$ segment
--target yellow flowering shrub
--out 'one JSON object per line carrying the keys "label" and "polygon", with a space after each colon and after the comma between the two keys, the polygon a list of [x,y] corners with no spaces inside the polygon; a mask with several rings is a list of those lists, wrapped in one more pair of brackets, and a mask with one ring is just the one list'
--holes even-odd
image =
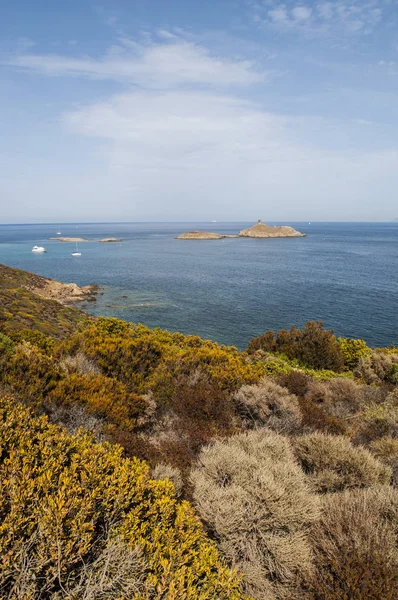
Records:
{"label": "yellow flowering shrub", "polygon": [[[21,588],[21,573],[29,579],[29,591],[17,597],[33,598],[40,597],[69,598],[65,590],[78,586],[84,569],[95,563],[111,536],[142,552],[141,591],[127,597],[138,599],[155,598],[173,600],[243,599],[239,577],[224,566],[213,543],[206,536],[199,521],[189,503],[176,501],[173,485],[167,480],[159,481],[150,479],[148,464],[136,459],[123,458],[121,447],[107,444],[95,444],[87,434],[72,436],[59,427],[50,425],[45,417],[33,418],[28,410],[4,395],[0,400],[0,552],[2,564],[0,572],[0,597],[13,598],[13,590]],[[122,598],[127,596],[113,595],[105,597]]]}

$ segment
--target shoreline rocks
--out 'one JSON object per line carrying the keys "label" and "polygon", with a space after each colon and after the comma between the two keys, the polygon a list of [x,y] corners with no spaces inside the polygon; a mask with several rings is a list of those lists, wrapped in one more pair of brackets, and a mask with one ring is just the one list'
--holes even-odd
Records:
{"label": "shoreline rocks", "polygon": [[100,286],[96,285],[79,286],[75,283],[65,283],[37,276],[38,277],[34,285],[31,285],[27,288],[34,293],[44,298],[55,300],[62,304],[67,305],[75,302],[82,301],[92,302],[96,300],[96,295],[100,289]]}
{"label": "shoreline rocks", "polygon": [[190,232],[184,233],[180,235],[175,239],[198,240],[215,240],[222,239],[226,237],[225,235],[211,232],[205,232],[194,231]]}
{"label": "shoreline rocks", "polygon": [[104,238],[99,240],[99,242],[104,243],[110,243],[121,242],[122,240],[117,238],[113,238],[112,237],[108,238]]}

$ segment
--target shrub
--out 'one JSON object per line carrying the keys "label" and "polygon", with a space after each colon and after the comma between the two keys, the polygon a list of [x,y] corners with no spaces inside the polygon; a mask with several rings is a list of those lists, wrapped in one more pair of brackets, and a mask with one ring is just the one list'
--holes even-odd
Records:
{"label": "shrub", "polygon": [[0,332],[0,356],[2,355],[11,354],[15,349],[15,344],[12,340],[12,339],[5,335]]}
{"label": "shrub", "polygon": [[300,409],[302,414],[302,427],[303,431],[319,431],[331,434],[338,435],[346,433],[347,427],[344,421],[332,415],[328,414],[323,406],[318,404],[306,396],[303,398],[299,398]]}
{"label": "shrub", "polygon": [[79,352],[74,356],[67,356],[62,360],[60,362],[60,367],[68,374],[76,372],[82,375],[100,375],[100,370],[96,363],[91,359],[89,359],[83,352]]}
{"label": "shrub", "polygon": [[340,419],[348,419],[362,408],[363,396],[362,387],[350,379],[340,378],[335,378],[323,382],[314,380],[309,383],[306,398],[311,401],[322,405],[325,409],[327,413]]}
{"label": "shrub", "polygon": [[338,372],[341,370],[344,364],[344,358],[339,344],[332,331],[323,330],[323,322],[307,322],[303,330],[297,329],[293,326],[289,331],[285,330],[281,330],[274,334],[271,330],[261,336],[250,341],[247,352],[252,353],[260,349],[271,353],[278,352],[282,353],[290,359],[296,359],[305,366],[316,369],[327,369]]}
{"label": "shrub", "polygon": [[296,370],[298,369],[293,369],[287,373],[279,375],[277,378],[277,382],[283,387],[287,388],[291,394],[298,396],[304,396],[308,390],[308,386],[311,379],[307,374],[302,371]]}
{"label": "shrub", "polygon": [[46,354],[51,355],[55,345],[55,340],[51,337],[39,331],[27,329],[22,329],[12,333],[12,338],[15,343],[28,343],[38,347],[42,352]]}
{"label": "shrub", "polygon": [[159,463],[152,470],[152,479],[167,479],[173,483],[177,497],[181,495],[183,483],[181,473],[177,468],[169,464]]}
{"label": "shrub", "polygon": [[379,488],[371,488],[364,490],[352,490],[325,496],[322,502],[322,516],[319,522],[313,524],[311,535],[315,552],[316,571],[310,586],[314,600],[395,600],[398,596],[398,553],[397,549],[398,515],[398,491],[383,486]]}
{"label": "shrub", "polygon": [[267,426],[275,431],[288,433],[292,432],[298,428],[302,418],[297,398],[289,393],[287,389],[280,386],[271,380],[265,379],[259,385],[244,386],[235,394],[234,399],[237,411],[241,417],[245,427],[250,428],[261,426]]}
{"label": "shrub", "polygon": [[371,443],[370,448],[371,452],[382,462],[386,464],[392,468],[393,476],[393,483],[398,486],[398,438],[384,437]]}
{"label": "shrub", "polygon": [[[29,575],[40,589],[34,597],[65,598],[65,589],[77,590],[88,575],[98,583],[97,573],[102,570],[109,548],[108,542],[117,546],[113,548],[120,573],[125,573],[125,563],[134,557],[118,547],[118,539],[138,554],[130,577],[147,589],[155,589],[157,598],[197,600],[223,599],[237,600],[242,598],[239,579],[222,564],[214,544],[207,539],[190,505],[176,500],[172,484],[167,481],[153,481],[149,475],[149,466],[136,459],[124,459],[121,447],[93,443],[88,435],[71,436],[58,427],[49,425],[45,417],[32,418],[29,412],[10,399],[0,398],[0,438],[2,442],[0,460],[0,544],[2,563],[0,574],[0,595],[11,598],[19,576],[22,557],[29,562]],[[112,573],[116,575],[117,565],[112,564]],[[136,564],[141,556],[146,565]]]}
{"label": "shrub", "polygon": [[373,457],[369,451],[363,448],[354,447],[348,439],[341,436],[334,436],[317,433],[295,438],[293,442],[295,453],[304,471],[307,475],[311,483],[318,492],[337,492],[346,489],[367,487],[379,484],[389,483],[392,475],[391,469]]}
{"label": "shrub", "polygon": [[361,358],[370,355],[372,351],[367,345],[365,341],[361,339],[352,339],[339,337],[338,340],[342,354],[343,354],[345,368],[349,370],[356,368]]}
{"label": "shrub", "polygon": [[385,401],[379,404],[371,403],[367,406],[363,414],[363,425],[357,436],[357,441],[367,444],[373,441],[387,436],[391,437],[398,438],[398,392],[393,392],[388,394]]}
{"label": "shrub", "polygon": [[291,598],[299,580],[308,576],[312,568],[312,556],[307,539],[307,527],[318,516],[318,499],[308,491],[303,473],[295,462],[287,439],[264,428],[219,441],[203,449],[199,457],[197,467],[192,471],[193,496],[200,514],[214,535],[222,552],[233,565],[244,574],[246,590],[253,597],[261,600],[271,598]]}
{"label": "shrub", "polygon": [[389,353],[380,349],[374,351],[369,355],[362,357],[359,361],[358,365],[354,371],[356,376],[361,378],[368,384],[384,382],[394,384],[398,383],[397,373],[398,361],[398,355],[394,353]]}

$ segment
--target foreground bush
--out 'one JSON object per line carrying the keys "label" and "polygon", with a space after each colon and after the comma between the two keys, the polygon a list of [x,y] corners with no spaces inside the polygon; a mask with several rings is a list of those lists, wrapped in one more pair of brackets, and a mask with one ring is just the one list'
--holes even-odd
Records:
{"label": "foreground bush", "polygon": [[364,490],[354,490],[325,496],[322,501],[322,519],[313,525],[311,536],[315,550],[316,572],[311,585],[311,597],[315,600],[395,600],[398,596],[398,492],[391,488],[383,486]]}
{"label": "foreground bush", "polygon": [[[88,435],[71,436],[58,427],[49,425],[45,417],[32,418],[29,411],[3,396],[0,400],[0,435],[1,443],[0,466],[0,552],[2,563],[0,574],[0,596],[12,598],[82,598],[84,590],[97,589],[98,595],[87,596],[94,598],[134,598],[142,600],[151,598],[186,599],[242,599],[237,577],[224,567],[212,542],[207,539],[189,503],[176,501],[172,484],[168,481],[155,481],[150,478],[148,465],[137,460],[123,459],[121,447],[93,443]],[[107,594],[99,595],[98,586],[101,582],[109,588]],[[126,573],[126,561],[131,565],[130,574]],[[122,582],[116,577],[123,574]]]}
{"label": "foreground bush", "polygon": [[304,471],[308,476],[315,489],[319,492],[337,492],[346,489],[367,487],[380,484],[387,484],[391,481],[392,472],[390,468],[374,458],[370,452],[363,448],[354,447],[348,439],[341,436],[332,436],[318,433],[295,438],[294,447],[295,453]]}
{"label": "foreground bush", "polygon": [[265,379],[259,385],[244,386],[235,394],[234,398],[237,411],[241,417],[245,427],[252,428],[266,426],[280,433],[290,433],[296,430],[300,426],[302,418],[298,401],[296,397],[289,393],[287,389],[282,387],[269,379]]}
{"label": "foreground bush", "polygon": [[288,439],[264,428],[259,430],[237,435],[225,441],[219,441],[203,449],[199,457],[197,468],[193,472],[194,499],[200,514],[215,536],[222,552],[236,568],[244,573],[246,589],[250,595],[259,600],[267,600],[275,598],[293,599],[301,578],[308,577],[312,569],[312,555],[307,536],[308,525],[318,516],[318,498],[307,490],[304,474],[295,462]]}

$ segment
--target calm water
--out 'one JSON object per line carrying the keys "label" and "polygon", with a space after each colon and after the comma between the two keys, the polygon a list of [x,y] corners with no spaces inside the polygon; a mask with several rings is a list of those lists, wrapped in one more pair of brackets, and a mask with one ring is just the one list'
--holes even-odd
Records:
{"label": "calm water", "polygon": [[[398,223],[381,224],[335,223],[292,224],[309,235],[305,238],[289,239],[227,239],[216,241],[183,241],[173,239],[180,233],[194,229],[233,233],[253,223],[203,223],[151,224],[14,225],[0,226],[0,262],[66,282],[75,282],[81,285],[95,283],[105,286],[105,293],[85,308],[91,312],[192,334],[244,348],[250,338],[270,329],[288,328],[293,324],[301,326],[308,320],[322,320],[339,335],[364,338],[372,346],[384,346],[398,342]],[[81,245],[82,257],[72,258],[73,245],[47,240],[59,230],[66,236],[87,237],[90,241]],[[101,244],[94,240],[107,236],[123,238],[123,243]],[[45,255],[31,254],[33,244],[44,245],[48,251]]]}

